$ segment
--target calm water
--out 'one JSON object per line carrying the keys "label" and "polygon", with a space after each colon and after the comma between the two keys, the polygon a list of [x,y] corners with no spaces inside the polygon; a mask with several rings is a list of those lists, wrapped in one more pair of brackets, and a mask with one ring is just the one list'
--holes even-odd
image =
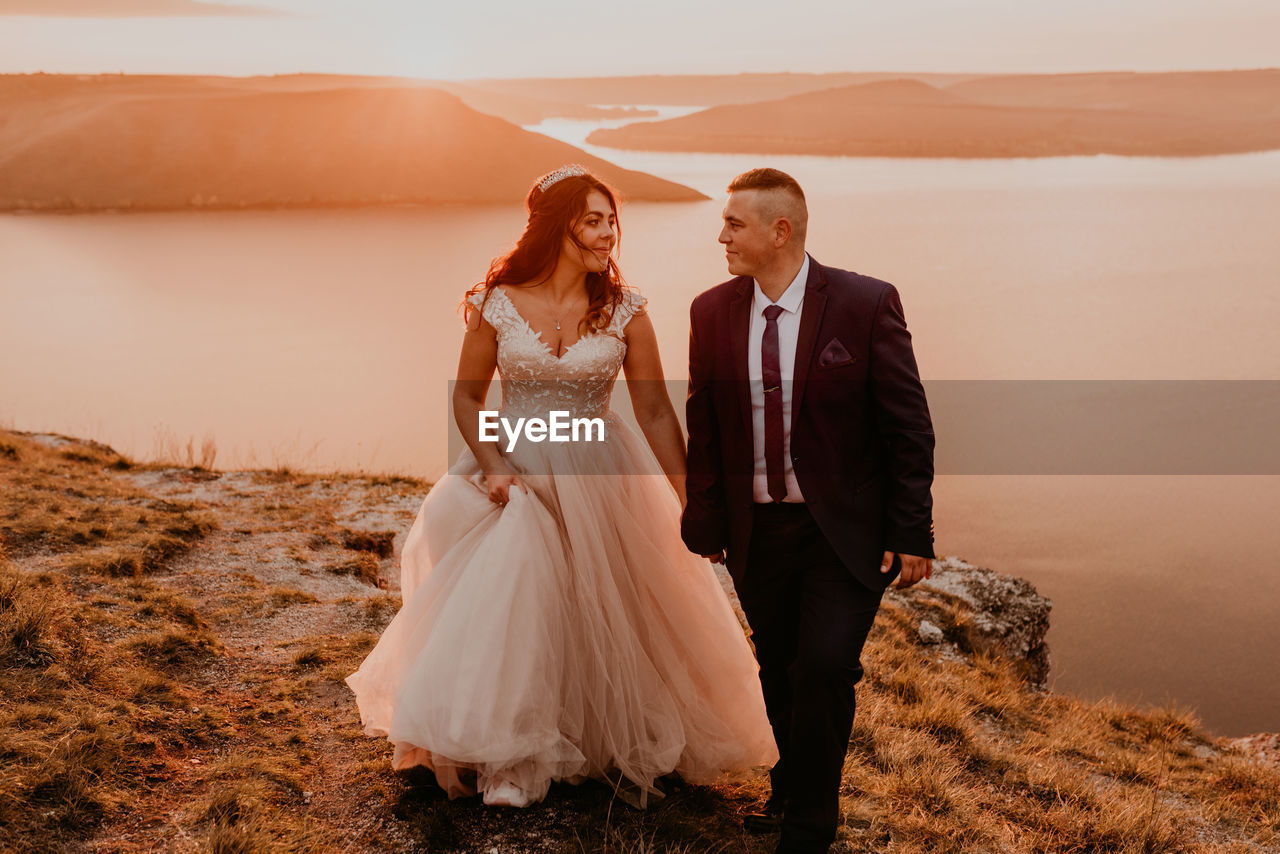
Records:
{"label": "calm water", "polygon": [[[280,464],[439,475],[447,466],[447,395],[463,327],[455,310],[464,290],[482,276],[490,258],[511,245],[524,223],[520,208],[0,217],[0,423],[23,430],[45,429],[97,438],[139,457],[160,455],[191,438],[216,440],[219,467]],[[820,261],[888,279],[900,287],[925,379],[1280,379],[1280,243],[1280,153],[1185,160],[1098,158],[992,161],[907,161],[600,152],[604,157],[698,187],[714,199],[701,204],[633,204],[623,210],[623,270],[647,294],[669,376],[683,377],[689,298],[726,277],[716,242],[723,186],[737,171],[768,163],[795,174],[811,197],[810,250]],[[935,488],[938,550],[1031,579],[1055,602],[1051,640],[1057,689],[1195,706],[1211,729],[1227,734],[1280,729],[1280,642],[1279,477],[941,476]],[[555,122],[541,130],[574,141],[599,124]]]}

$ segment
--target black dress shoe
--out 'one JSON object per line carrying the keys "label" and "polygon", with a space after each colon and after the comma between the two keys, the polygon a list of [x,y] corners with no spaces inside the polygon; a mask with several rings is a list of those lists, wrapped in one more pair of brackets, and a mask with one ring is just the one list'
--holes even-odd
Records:
{"label": "black dress shoe", "polygon": [[774,851],[774,854],[828,854],[830,846],[798,846],[794,844],[781,841]]}
{"label": "black dress shoe", "polygon": [[751,813],[744,816],[743,821],[744,829],[751,833],[762,834],[777,832],[780,830],[784,804],[782,798],[771,795],[761,812]]}
{"label": "black dress shoe", "polygon": [[820,837],[815,839],[812,834],[804,831],[798,831],[793,827],[788,827],[783,830],[782,836],[773,854],[828,854],[832,840],[822,841]]}

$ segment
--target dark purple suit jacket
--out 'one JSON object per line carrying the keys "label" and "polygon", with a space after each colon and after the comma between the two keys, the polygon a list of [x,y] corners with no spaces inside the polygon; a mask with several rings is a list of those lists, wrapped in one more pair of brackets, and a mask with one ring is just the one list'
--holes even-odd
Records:
{"label": "dark purple suit jacket", "polygon": [[[885,588],[899,573],[897,561],[891,574],[878,571],[884,550],[933,557],[932,496],[934,433],[897,289],[885,281],[821,265],[811,257],[799,330],[792,395],[790,448],[794,473],[813,518],[850,572],[872,590]],[[741,584],[752,525],[754,454],[747,358],[753,278],[739,276],[699,295],[691,305],[690,380],[686,409],[689,444],[688,502],[682,518],[682,537],[691,552],[712,555],[726,548],[728,569],[736,582]]]}

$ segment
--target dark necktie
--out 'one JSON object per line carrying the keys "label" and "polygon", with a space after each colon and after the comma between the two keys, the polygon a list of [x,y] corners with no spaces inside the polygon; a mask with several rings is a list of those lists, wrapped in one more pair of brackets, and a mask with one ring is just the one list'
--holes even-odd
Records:
{"label": "dark necktie", "polygon": [[761,350],[764,393],[765,453],[768,493],[775,502],[781,502],[787,494],[784,472],[784,430],[782,384],[779,354],[779,336],[777,318],[784,310],[778,305],[769,305],[763,312],[766,321]]}

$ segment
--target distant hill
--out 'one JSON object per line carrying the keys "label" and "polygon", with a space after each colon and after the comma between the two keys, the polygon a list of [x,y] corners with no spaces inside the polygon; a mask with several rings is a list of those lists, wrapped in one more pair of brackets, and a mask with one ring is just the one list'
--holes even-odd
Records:
{"label": "distant hill", "polygon": [[150,95],[189,93],[193,90],[235,92],[293,92],[356,88],[431,88],[455,94],[469,107],[520,125],[535,124],[551,117],[594,119],[637,117],[654,114],[633,108],[604,108],[577,101],[559,101],[534,94],[509,94],[460,82],[391,77],[306,73],[245,77],[123,74],[81,75],[40,74],[20,75],[0,75],[0,103],[7,103],[10,98],[45,98],[89,90],[100,95],[117,95],[127,92]]}
{"label": "distant hill", "polygon": [[615,148],[678,151],[906,157],[1020,157],[1102,154],[1177,156],[1216,154],[1280,148],[1280,70],[1147,74],[1003,76],[964,80],[942,88],[916,79],[876,81],[811,92],[745,105],[724,105],[675,119],[597,131],[588,138],[591,143]]}
{"label": "distant hill", "polygon": [[95,77],[28,75],[0,77],[0,209],[58,210],[223,208],[310,205],[330,206],[458,202],[509,202],[522,200],[535,176],[571,161],[586,164],[631,199],[674,201],[705,198],[695,190],[643,173],[626,170],[570,146],[469,108],[455,95],[416,86],[298,87],[297,91],[259,90],[247,82],[229,84],[225,78],[124,78],[106,83]]}
{"label": "distant hill", "polygon": [[963,81],[947,87],[947,91],[963,99],[993,105],[1017,107],[1072,108],[1163,112],[1204,117],[1238,118],[1245,117],[1276,119],[1280,114],[1280,68],[1224,72],[1182,72],[1160,73],[1113,72],[1051,75],[999,75]]}
{"label": "distant hill", "polygon": [[556,103],[712,106],[763,101],[797,94],[889,79],[909,79],[922,81],[938,87],[984,76],[975,74],[876,72],[839,72],[820,74],[798,73],[748,73],[729,75],[654,75],[582,78],[477,79],[465,81],[474,89],[527,98],[545,99]]}

